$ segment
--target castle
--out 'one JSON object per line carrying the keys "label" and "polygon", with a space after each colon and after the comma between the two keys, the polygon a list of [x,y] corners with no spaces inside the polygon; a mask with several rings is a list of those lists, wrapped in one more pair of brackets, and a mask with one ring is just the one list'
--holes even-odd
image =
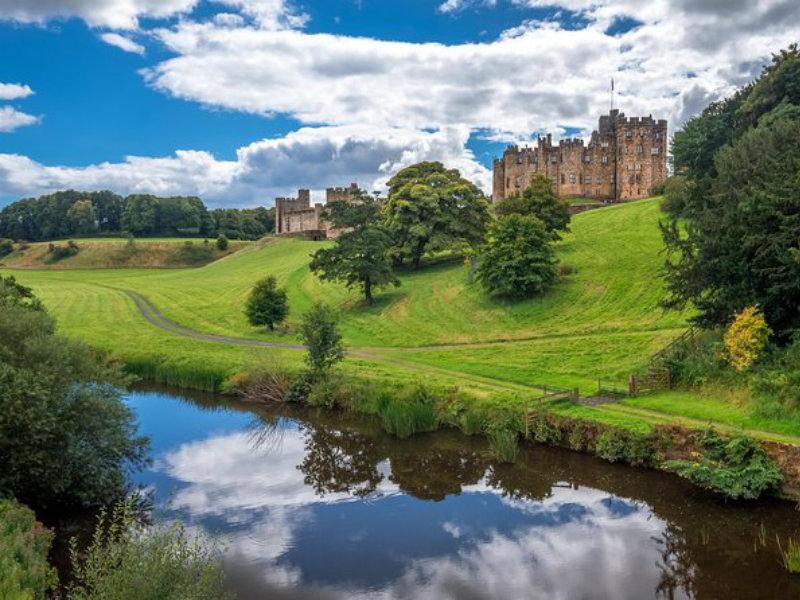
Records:
{"label": "castle", "polygon": [[598,129],[593,131],[587,147],[582,139],[563,140],[553,146],[551,135],[539,137],[535,148],[508,146],[501,159],[494,159],[492,203],[501,202],[507,197],[528,187],[534,175],[543,174],[551,179],[559,196],[566,198],[582,197],[610,201],[625,201],[647,197],[653,187],[662,183],[667,177],[667,120],[654,120],[652,116],[627,118],[617,110],[611,110],[609,114],[600,117]]}
{"label": "castle", "polygon": [[[275,235],[294,236],[303,237],[310,240],[336,239],[340,232],[332,227],[323,217],[324,207],[319,202],[311,206],[310,189],[299,189],[297,198],[275,198]],[[326,204],[335,201],[349,201],[354,192],[358,191],[358,185],[354,183],[348,188],[327,188],[326,193]]]}

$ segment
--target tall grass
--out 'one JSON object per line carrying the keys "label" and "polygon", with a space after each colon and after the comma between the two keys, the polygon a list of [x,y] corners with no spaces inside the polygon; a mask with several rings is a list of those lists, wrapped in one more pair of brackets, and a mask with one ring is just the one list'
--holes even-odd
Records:
{"label": "tall grass", "polygon": [[425,388],[420,387],[395,399],[385,398],[379,410],[379,415],[383,429],[387,432],[405,439],[415,433],[437,430],[439,423],[434,398]]}
{"label": "tall grass", "polygon": [[796,542],[793,538],[789,538],[788,540],[786,549],[783,548],[779,537],[776,537],[779,551],[781,555],[783,565],[785,569],[791,573],[800,573],[800,543]]}
{"label": "tall grass", "polygon": [[500,461],[506,463],[514,463],[517,458],[519,450],[518,437],[518,432],[506,427],[494,428],[489,429],[488,436],[490,447],[494,456]]}

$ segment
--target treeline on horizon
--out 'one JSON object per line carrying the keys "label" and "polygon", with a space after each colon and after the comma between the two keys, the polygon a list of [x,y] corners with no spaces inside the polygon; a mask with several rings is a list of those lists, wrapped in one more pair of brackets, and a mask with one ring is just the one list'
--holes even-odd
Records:
{"label": "treeline on horizon", "polygon": [[67,190],[17,201],[0,210],[0,238],[31,242],[55,240],[72,237],[113,236],[132,235],[137,237],[212,237],[223,235],[234,240],[257,240],[274,230],[274,210],[261,207],[249,209],[208,209],[198,197],[158,197],[153,195],[135,194],[124,197],[109,191],[86,192]]}

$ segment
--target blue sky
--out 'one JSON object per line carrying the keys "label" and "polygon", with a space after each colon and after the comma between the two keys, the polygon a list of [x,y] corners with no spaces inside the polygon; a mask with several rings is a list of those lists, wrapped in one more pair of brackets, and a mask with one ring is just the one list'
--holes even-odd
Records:
{"label": "blue sky", "polygon": [[0,202],[65,188],[199,195],[213,205],[270,205],[273,197],[303,186],[318,190],[355,181],[367,188],[379,188],[394,171],[416,160],[443,160],[489,190],[491,161],[510,142],[526,143],[539,132],[552,131],[556,137],[590,132],[600,113],[607,110],[609,79],[617,80],[619,107],[629,114],[669,118],[672,129],[704,106],[755,76],[770,55],[800,35],[800,18],[788,0],[764,0],[755,9],[739,2],[598,0],[590,5],[576,0],[404,0],[214,0],[6,0],[0,8]]}

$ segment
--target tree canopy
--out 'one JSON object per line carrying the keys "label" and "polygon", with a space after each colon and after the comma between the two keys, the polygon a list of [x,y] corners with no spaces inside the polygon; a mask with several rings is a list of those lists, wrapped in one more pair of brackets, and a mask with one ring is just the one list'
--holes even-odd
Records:
{"label": "tree canopy", "polygon": [[0,210],[0,238],[33,241],[46,241],[80,235],[116,235],[127,233],[137,236],[161,236],[212,237],[222,233],[230,239],[257,239],[274,230],[274,210],[261,207],[250,209],[217,209],[210,212],[200,199],[195,197],[174,197],[164,198],[143,194],[130,195],[124,198],[109,191],[89,192],[67,190],[45,195],[38,198],[28,198],[12,203]]}
{"label": "tree canopy", "polygon": [[390,285],[398,286],[400,282],[394,273],[389,255],[392,240],[380,220],[380,207],[376,200],[360,191],[348,201],[335,201],[326,206],[325,217],[335,228],[341,232],[332,247],[320,249],[314,253],[310,267],[322,280],[341,281],[349,288],[357,288],[364,294],[366,305],[372,305],[374,288]]}
{"label": "tree canopy", "polygon": [[397,262],[409,260],[415,269],[419,267],[423,256],[428,250],[445,248],[458,241],[476,245],[483,241],[489,217],[487,200],[477,186],[462,177],[457,169],[446,169],[440,162],[423,162],[404,169],[389,181],[389,197],[383,212],[386,225],[393,240],[392,254]]}
{"label": "tree canopy", "polygon": [[303,317],[300,329],[300,338],[307,347],[306,362],[313,374],[319,377],[344,358],[344,348],[341,335],[338,329],[337,320],[330,308],[323,304],[317,302]]}
{"label": "tree canopy", "polygon": [[477,272],[478,279],[490,293],[505,297],[520,298],[528,297],[542,292],[558,279],[557,262],[551,243],[551,234],[541,220],[531,215],[510,214],[497,220],[489,229],[486,242],[481,251]]}
{"label": "tree canopy", "polygon": [[559,232],[569,232],[570,215],[569,204],[558,196],[551,179],[542,174],[538,174],[533,177],[530,185],[520,193],[515,193],[511,195],[495,207],[496,214],[501,215],[517,214],[534,216],[541,220],[554,239],[560,239]]}
{"label": "tree canopy", "polygon": [[258,281],[253,288],[247,301],[245,311],[250,324],[257,327],[267,327],[272,330],[286,319],[289,312],[288,299],[286,290],[277,286],[277,279],[273,276],[268,276]]}
{"label": "tree canopy", "polygon": [[[667,191],[667,207],[672,213],[662,228],[669,255],[666,265],[667,294],[666,307],[681,308],[691,303],[698,309],[695,322],[708,327],[727,325],[737,313],[749,306],[759,305],[779,341],[800,326],[800,239],[797,234],[800,228],[800,105],[793,103],[800,101],[800,53],[794,46],[775,57],[759,79],[722,103],[725,107],[712,106],[675,136],[676,164],[685,174],[685,180]],[[713,157],[712,165],[701,164],[699,149]]]}

